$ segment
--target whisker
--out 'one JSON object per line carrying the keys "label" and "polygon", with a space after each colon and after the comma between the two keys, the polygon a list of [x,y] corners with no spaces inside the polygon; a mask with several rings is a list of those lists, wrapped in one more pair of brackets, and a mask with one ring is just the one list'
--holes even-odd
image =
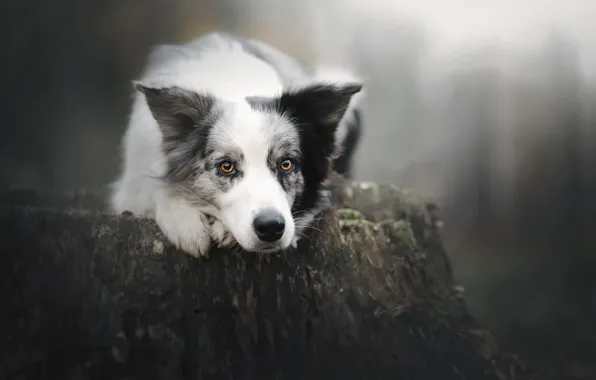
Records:
{"label": "whisker", "polygon": [[296,229],[299,230],[307,230],[311,231],[312,230],[317,231],[323,233],[324,233],[324,231],[316,227],[311,226],[307,225],[303,225],[305,226],[296,226]]}
{"label": "whisker", "polygon": [[323,232],[324,231],[316,227],[308,225],[303,225],[305,226],[297,226],[301,229],[309,229],[319,231],[319,232]]}
{"label": "whisker", "polygon": [[297,235],[303,238],[305,238],[312,242],[312,238],[310,236],[303,234],[299,234]]}

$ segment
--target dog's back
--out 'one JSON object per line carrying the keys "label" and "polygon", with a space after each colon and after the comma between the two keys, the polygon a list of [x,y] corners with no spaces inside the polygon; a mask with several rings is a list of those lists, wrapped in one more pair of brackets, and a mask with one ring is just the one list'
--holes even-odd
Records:
{"label": "dog's back", "polygon": [[146,69],[142,76],[143,83],[154,86],[169,86],[173,85],[186,89],[199,92],[206,91],[215,95],[222,99],[233,101],[243,101],[246,96],[273,96],[283,90],[283,84],[275,67],[246,48],[241,39],[228,34],[220,33],[211,33],[181,45],[160,45],[155,48],[149,57]]}

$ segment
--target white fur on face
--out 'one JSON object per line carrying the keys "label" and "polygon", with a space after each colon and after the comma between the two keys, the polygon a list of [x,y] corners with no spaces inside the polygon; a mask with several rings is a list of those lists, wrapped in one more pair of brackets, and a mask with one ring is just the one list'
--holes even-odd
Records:
{"label": "white fur on face", "polygon": [[[242,175],[228,191],[216,195],[214,199],[219,210],[219,217],[243,248],[250,251],[272,251],[287,248],[294,238],[295,228],[291,210],[295,195],[285,191],[270,166],[269,155],[276,136],[283,135],[284,138],[298,142],[299,137],[295,129],[281,117],[253,110],[247,103],[236,103],[214,127],[209,139],[217,146],[240,152],[243,158],[237,169],[242,171]],[[281,238],[273,243],[262,242],[255,233],[253,222],[258,213],[267,210],[274,210],[283,216],[285,223],[285,229]],[[276,157],[281,160],[284,156]]]}

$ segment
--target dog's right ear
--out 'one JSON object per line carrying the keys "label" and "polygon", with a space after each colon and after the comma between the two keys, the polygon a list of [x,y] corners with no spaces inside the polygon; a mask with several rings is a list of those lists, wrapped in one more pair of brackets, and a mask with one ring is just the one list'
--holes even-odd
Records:
{"label": "dog's right ear", "polygon": [[164,143],[173,142],[179,142],[183,140],[194,130],[199,127],[212,110],[215,104],[215,99],[208,95],[201,94],[174,86],[161,88],[151,87],[142,84],[138,82],[134,82],[134,86],[136,90],[144,94],[146,101],[153,116],[163,133]]}

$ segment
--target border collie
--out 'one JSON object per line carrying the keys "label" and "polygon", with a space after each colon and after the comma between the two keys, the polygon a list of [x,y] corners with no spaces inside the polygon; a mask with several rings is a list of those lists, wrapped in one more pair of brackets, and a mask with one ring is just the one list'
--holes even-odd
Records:
{"label": "border collie", "polygon": [[140,80],[134,83],[136,91],[130,119],[123,140],[123,169],[120,178],[112,184],[111,207],[114,212],[130,211],[135,214],[154,218],[166,237],[180,249],[195,257],[207,255],[211,245],[228,246],[236,243],[246,251],[272,252],[294,247],[313,218],[328,205],[330,195],[326,183],[334,167],[342,174],[349,175],[349,163],[359,135],[359,114],[355,103],[362,94],[362,84],[347,73],[323,68],[309,74],[292,58],[264,43],[224,33],[212,33],[182,45],[160,45],[153,50]]}

